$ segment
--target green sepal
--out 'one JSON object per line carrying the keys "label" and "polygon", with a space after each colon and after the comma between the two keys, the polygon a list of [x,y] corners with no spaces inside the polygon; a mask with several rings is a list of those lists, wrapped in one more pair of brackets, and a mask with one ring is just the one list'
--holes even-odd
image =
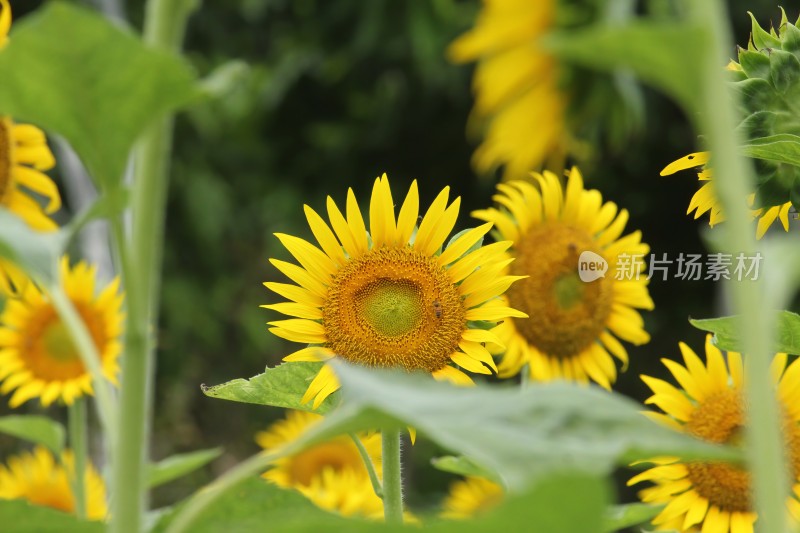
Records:
{"label": "green sepal", "polygon": [[793,24],[787,23],[783,28],[781,35],[782,46],[782,50],[793,54],[800,59],[800,29]]}
{"label": "green sepal", "polygon": [[766,80],[771,80],[770,63],[769,57],[761,52],[748,50],[740,49],[738,59],[742,68],[749,78],[762,78]]}
{"label": "green sepal", "polygon": [[800,81],[800,61],[794,54],[780,50],[774,50],[769,54],[770,74],[773,85],[780,93],[785,94],[798,85]]}
{"label": "green sepal", "polygon": [[772,108],[776,102],[781,102],[781,97],[775,90],[770,82],[761,78],[746,78],[746,74],[739,72],[745,77],[743,81],[740,81],[730,84],[740,97],[739,100],[748,115],[755,113],[761,110]]}
{"label": "green sepal", "polygon": [[748,12],[752,22],[751,31],[751,38],[753,42],[758,49],[773,48],[780,48],[781,44],[780,40],[766,31],[760,26],[752,13]]}
{"label": "green sepal", "polygon": [[778,114],[771,111],[757,111],[745,118],[736,128],[744,139],[751,139],[763,137],[768,137],[774,134],[775,125],[778,121]]}

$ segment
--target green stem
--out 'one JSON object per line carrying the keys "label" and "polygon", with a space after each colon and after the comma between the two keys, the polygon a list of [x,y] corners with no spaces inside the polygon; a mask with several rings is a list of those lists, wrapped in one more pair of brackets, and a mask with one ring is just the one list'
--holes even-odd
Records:
{"label": "green stem", "polygon": [[382,448],[384,516],[387,523],[403,523],[402,483],[400,437],[400,429],[382,431]]}
{"label": "green stem", "polygon": [[97,348],[87,327],[70,299],[60,285],[51,288],[48,292],[51,301],[63,323],[67,328],[81,358],[82,363],[91,376],[97,409],[101,425],[108,434],[113,435],[117,428],[111,385],[106,379],[103,373]]}
{"label": "green stem", "polygon": [[79,519],[86,519],[86,503],[85,474],[88,454],[87,435],[87,410],[84,398],[78,398],[68,407],[68,418],[69,444],[74,457],[73,472],[73,490],[75,501],[75,512]]}
{"label": "green stem", "polygon": [[[151,336],[158,324],[158,296],[170,154],[172,147],[173,118],[169,116],[160,120],[145,132],[135,156],[132,192],[132,228],[130,239],[126,239],[119,222],[115,222],[115,244],[122,269],[127,301],[127,315],[125,349],[121,364],[120,417],[123,421],[115,440],[116,451],[112,479],[113,507],[111,531],[140,533],[146,504],[146,467],[153,385],[154,352],[155,344]],[[149,0],[146,7],[144,42],[150,46],[171,52],[178,52],[184,37],[187,19],[196,6],[194,0]]]}
{"label": "green stem", "polygon": [[[729,293],[739,319],[744,349],[747,376],[745,392],[749,415],[746,434],[748,464],[752,473],[759,532],[786,532],[786,511],[784,502],[788,491],[784,451],[780,431],[780,414],[769,370],[772,354],[769,349],[774,331],[765,305],[763,280],[728,282],[725,287]],[[736,134],[737,116],[722,67],[728,62],[727,52],[734,50],[727,23],[728,14],[721,0],[688,3],[692,8],[695,25],[710,28],[713,36],[703,69],[706,76],[702,98],[701,131],[708,134],[717,194],[726,215],[726,222],[720,226],[724,252],[754,254],[760,250],[744,199],[755,189],[750,162],[739,155],[739,139]]]}
{"label": "green stem", "polygon": [[379,498],[383,498],[383,489],[375,469],[373,462],[360,438],[352,433],[348,435],[353,441],[358,451],[367,470],[374,492]]}

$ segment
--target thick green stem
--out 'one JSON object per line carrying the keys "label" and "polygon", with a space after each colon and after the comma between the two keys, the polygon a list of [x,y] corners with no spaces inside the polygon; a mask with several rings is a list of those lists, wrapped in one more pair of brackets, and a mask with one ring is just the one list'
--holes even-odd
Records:
{"label": "thick green stem", "polygon": [[[747,457],[753,480],[759,532],[786,532],[785,498],[788,492],[784,454],[780,431],[780,415],[774,388],[769,372],[771,340],[775,333],[765,308],[763,280],[753,281],[730,281],[726,286],[740,321],[740,327],[746,359],[746,395],[749,411],[747,430]],[[701,129],[708,138],[717,193],[727,220],[721,227],[724,251],[735,254],[742,253],[752,256],[759,250],[745,200],[754,189],[751,165],[739,153],[735,127],[738,122],[730,91],[726,85],[722,68],[728,60],[728,53],[734,50],[727,23],[728,15],[721,0],[691,2],[695,25],[710,29],[713,36],[703,69],[705,76],[701,112]]]}
{"label": "thick green stem", "polygon": [[69,445],[72,451],[74,459],[73,484],[73,490],[75,501],[75,513],[81,519],[86,519],[86,501],[85,474],[88,454],[87,431],[87,410],[84,398],[77,398],[68,409]]}
{"label": "thick green stem", "polygon": [[355,434],[351,433],[349,435],[353,441],[367,470],[374,492],[379,498],[383,498],[383,490],[372,460],[360,438]]}
{"label": "thick green stem", "polygon": [[382,435],[383,492],[384,514],[386,523],[402,523],[403,517],[402,484],[400,439],[400,430],[383,430]]}
{"label": "thick green stem", "polygon": [[117,422],[113,407],[114,406],[111,385],[103,373],[98,351],[89,331],[75,307],[61,286],[50,287],[48,295],[60,318],[67,328],[81,358],[82,363],[91,376],[96,404],[100,422],[106,432],[112,436],[117,429]]}
{"label": "thick green stem", "polygon": [[[147,460],[153,385],[154,352],[155,344],[151,335],[157,329],[161,257],[163,249],[163,235],[170,155],[172,146],[173,121],[171,116],[160,120],[146,131],[135,155],[132,194],[132,228],[129,240],[125,238],[118,221],[114,234],[122,269],[127,301],[127,315],[125,349],[121,365],[120,419],[124,421],[120,426],[115,442],[116,451],[112,477],[114,509],[112,515],[112,532],[140,532],[146,504],[145,468]],[[194,0],[148,0],[144,31],[144,43],[156,48],[177,53],[183,40],[187,19],[196,6]]]}

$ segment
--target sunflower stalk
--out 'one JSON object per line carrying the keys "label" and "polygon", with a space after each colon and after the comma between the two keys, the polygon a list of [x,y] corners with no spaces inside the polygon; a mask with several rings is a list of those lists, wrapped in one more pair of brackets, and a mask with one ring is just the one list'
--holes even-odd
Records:
{"label": "sunflower stalk", "polygon": [[[122,363],[122,378],[119,410],[122,423],[116,436],[112,483],[114,507],[111,531],[122,533],[137,533],[142,531],[146,499],[146,483],[145,470],[153,385],[154,343],[151,334],[158,322],[158,296],[170,154],[172,146],[173,118],[169,116],[160,120],[146,131],[135,155],[132,194],[132,225],[130,238],[126,239],[119,222],[115,222],[114,242],[121,265],[128,307],[125,347]],[[151,0],[147,3],[144,30],[144,42],[150,46],[174,53],[180,51],[188,18],[197,6],[196,0]]]}
{"label": "sunflower stalk", "polygon": [[383,500],[383,489],[372,461],[365,447],[360,438],[351,432],[349,435],[356,447],[366,468],[371,484],[376,495]]}
{"label": "sunflower stalk", "polygon": [[[740,318],[740,329],[744,346],[747,381],[745,389],[749,413],[746,435],[747,439],[747,457],[752,475],[759,532],[787,532],[784,504],[789,487],[779,424],[779,410],[769,373],[770,338],[774,333],[769,322],[769,313],[764,312],[765,304],[763,280],[749,282],[729,282],[726,286]],[[730,252],[742,252],[753,255],[760,249],[754,237],[746,204],[743,200],[754,187],[751,164],[739,155],[735,108],[721,67],[728,61],[727,52],[733,49],[724,3],[720,0],[712,0],[705,2],[690,2],[691,14],[696,25],[710,29],[709,53],[703,57],[704,87],[701,104],[700,130],[708,135],[710,149],[714,156],[714,172],[720,176],[718,194],[728,222],[721,228],[724,248]]]}
{"label": "sunflower stalk", "polygon": [[85,519],[87,515],[87,504],[86,497],[85,476],[88,453],[88,444],[87,415],[86,402],[84,398],[77,398],[68,408],[68,420],[69,442],[74,458],[72,477],[73,491],[75,499],[75,511],[78,518]]}
{"label": "sunflower stalk", "polygon": [[384,515],[386,523],[403,523],[402,483],[401,460],[400,429],[391,430],[383,430],[381,434],[382,438],[383,493]]}

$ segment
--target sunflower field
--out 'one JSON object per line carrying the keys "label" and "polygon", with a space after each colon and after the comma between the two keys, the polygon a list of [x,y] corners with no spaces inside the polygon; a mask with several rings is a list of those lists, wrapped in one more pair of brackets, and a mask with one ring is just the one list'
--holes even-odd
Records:
{"label": "sunflower field", "polygon": [[800,533],[800,222],[800,4],[749,0],[0,0],[0,533],[415,532],[644,533]]}

